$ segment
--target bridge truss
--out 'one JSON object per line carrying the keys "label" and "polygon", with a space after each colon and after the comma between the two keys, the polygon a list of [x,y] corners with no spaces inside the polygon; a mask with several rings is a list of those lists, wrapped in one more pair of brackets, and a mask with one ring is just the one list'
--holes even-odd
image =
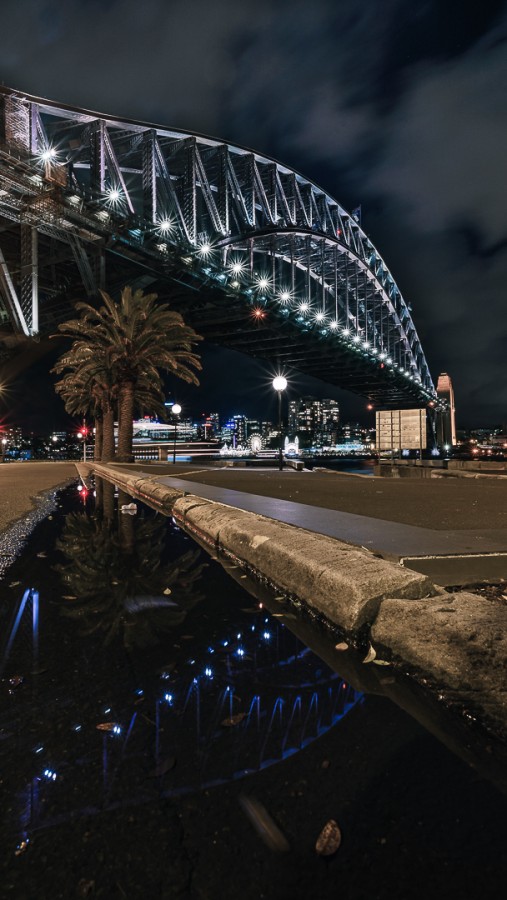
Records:
{"label": "bridge truss", "polygon": [[287,167],[255,152],[203,136],[126,120],[57,104],[0,86],[0,317],[8,330],[29,336],[47,333],[72,312],[68,304],[84,295],[93,298],[101,287],[113,293],[128,282],[166,297],[207,340],[273,361],[281,369],[294,368],[360,394],[381,405],[420,406],[436,400],[436,393],[410,311],[383,259],[353,216],[315,184]]}

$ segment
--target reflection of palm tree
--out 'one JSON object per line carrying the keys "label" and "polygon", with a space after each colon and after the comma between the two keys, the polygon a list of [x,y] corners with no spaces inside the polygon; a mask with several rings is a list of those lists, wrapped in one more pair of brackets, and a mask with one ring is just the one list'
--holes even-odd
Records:
{"label": "reflection of palm tree", "polygon": [[125,648],[146,647],[158,643],[162,635],[183,622],[187,614],[203,597],[197,586],[205,564],[199,563],[200,551],[189,551],[170,564],[162,564],[166,521],[134,517],[130,520],[129,527],[133,540],[131,544],[120,537],[121,533],[113,530],[111,522],[106,522],[82,512],[68,515],[58,547],[64,554],[67,561],[55,567],[65,583],[63,615],[82,620],[84,634],[105,632],[105,643],[109,643],[117,633],[121,633]]}

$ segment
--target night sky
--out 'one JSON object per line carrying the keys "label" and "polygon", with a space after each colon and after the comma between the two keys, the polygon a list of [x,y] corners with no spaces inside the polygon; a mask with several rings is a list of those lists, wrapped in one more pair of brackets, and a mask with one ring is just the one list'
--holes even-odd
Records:
{"label": "night sky", "polygon": [[[413,311],[413,316],[435,384],[439,372],[448,371],[454,382],[459,425],[466,427],[507,421],[507,317],[505,312],[507,283],[507,1],[415,0],[110,0],[1,0],[0,79],[10,87],[77,106],[202,133],[243,145],[282,161],[315,181],[349,210],[362,205],[362,227],[380,251]],[[196,413],[203,409],[273,415],[268,384],[269,366],[211,348],[205,352],[201,392],[178,386],[179,399]],[[339,398],[346,417],[363,417],[365,401],[299,377],[291,390]],[[37,363],[31,380],[20,379],[16,391],[29,390],[33,407],[40,406],[37,391],[46,363]],[[48,408],[47,426],[56,428],[64,416]]]}

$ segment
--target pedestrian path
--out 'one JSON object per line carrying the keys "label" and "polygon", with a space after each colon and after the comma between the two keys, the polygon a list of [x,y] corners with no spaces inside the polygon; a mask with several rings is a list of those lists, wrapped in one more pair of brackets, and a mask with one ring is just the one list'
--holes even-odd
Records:
{"label": "pedestrian path", "polygon": [[455,584],[488,579],[507,578],[507,534],[505,529],[444,531],[413,526],[370,517],[312,506],[308,504],[256,495],[236,490],[208,485],[171,476],[158,476],[155,480],[168,486],[217,502],[258,514],[388,555],[398,557],[408,566],[429,575],[438,574],[438,584]]}

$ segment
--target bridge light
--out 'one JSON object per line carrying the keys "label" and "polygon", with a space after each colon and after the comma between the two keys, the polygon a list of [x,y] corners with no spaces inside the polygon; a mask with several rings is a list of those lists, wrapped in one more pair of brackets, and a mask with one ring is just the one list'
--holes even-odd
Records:
{"label": "bridge light", "polygon": [[261,308],[257,307],[253,309],[252,314],[255,318],[259,320],[265,317],[265,313]]}
{"label": "bridge light", "polygon": [[350,335],[350,329],[346,328],[344,328],[343,331],[343,335],[347,337]]}
{"label": "bridge light", "polygon": [[58,152],[52,147],[47,147],[40,153],[40,159],[45,162],[49,162],[50,160],[55,158]]}
{"label": "bridge light", "polygon": [[171,230],[173,226],[173,223],[168,219],[164,219],[159,223],[159,228],[162,233],[165,233]]}
{"label": "bridge light", "polygon": [[231,282],[231,287],[235,289],[237,289],[240,287],[240,283],[236,280]]}
{"label": "bridge light", "polygon": [[332,320],[330,324],[330,328],[335,331],[338,327],[338,323],[336,320]]}
{"label": "bridge light", "polygon": [[383,360],[386,358],[386,353],[382,351],[379,355],[379,357],[382,361]]}
{"label": "bridge light", "polygon": [[266,277],[262,277],[258,279],[257,284],[260,289],[263,290],[267,289],[269,286],[269,281]]}
{"label": "bridge light", "polygon": [[309,305],[308,303],[304,301],[298,307],[300,312],[304,313],[308,311],[309,309]]}
{"label": "bridge light", "polygon": [[392,359],[389,357],[386,358],[386,362],[388,365],[392,365],[393,363]]}
{"label": "bridge light", "polygon": [[360,342],[360,336],[356,334],[353,338],[353,342],[357,344],[358,343]]}
{"label": "bridge light", "polygon": [[325,316],[323,312],[321,311],[320,311],[316,313],[315,318],[317,322],[321,322],[324,320]]}
{"label": "bridge light", "polygon": [[291,295],[289,291],[282,291],[280,295],[280,300],[284,303],[286,303],[290,301],[291,297]]}
{"label": "bridge light", "polygon": [[244,264],[240,262],[236,262],[232,264],[231,269],[233,273],[238,274],[242,272],[244,268]]}
{"label": "bridge light", "polygon": [[201,244],[198,250],[201,255],[206,256],[210,254],[211,250],[211,246],[209,243],[205,242],[205,243]]}
{"label": "bridge light", "polygon": [[371,350],[372,354],[376,354],[375,355],[378,353],[378,349],[376,347],[372,347]]}
{"label": "bridge light", "polygon": [[111,188],[108,192],[107,195],[110,202],[115,203],[119,201],[121,195],[119,190],[115,188]]}
{"label": "bridge light", "polygon": [[368,349],[370,346],[369,342],[368,341],[364,341],[363,343],[363,347],[364,349]]}

